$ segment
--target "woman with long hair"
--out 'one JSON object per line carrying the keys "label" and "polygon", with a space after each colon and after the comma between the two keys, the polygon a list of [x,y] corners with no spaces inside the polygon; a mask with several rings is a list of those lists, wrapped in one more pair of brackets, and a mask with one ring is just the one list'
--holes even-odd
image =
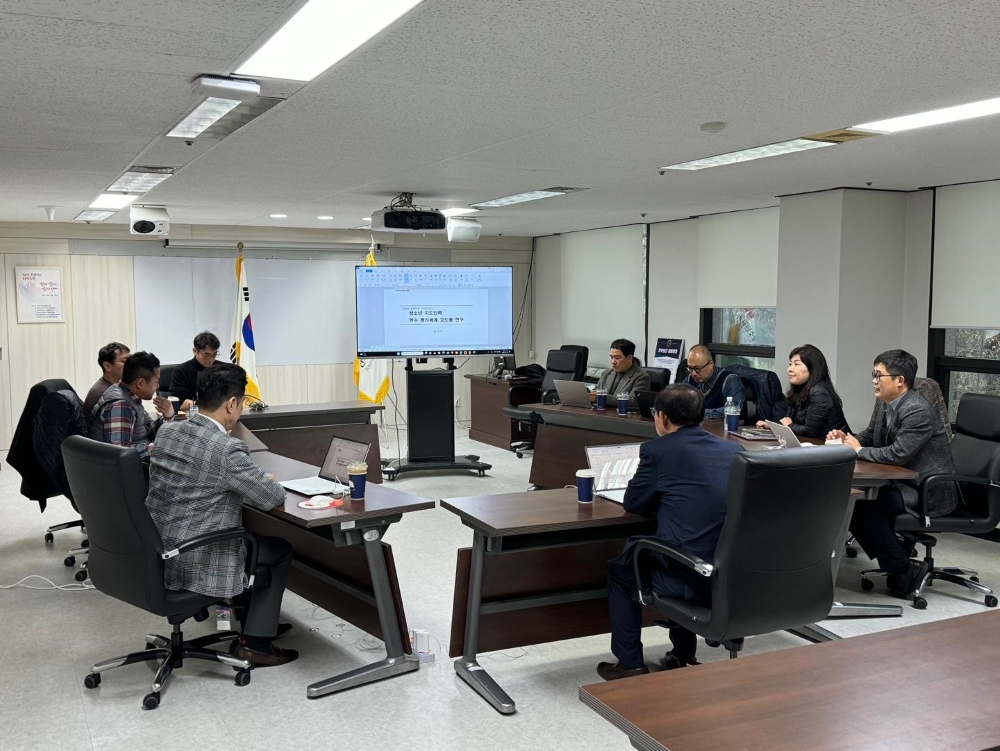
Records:
{"label": "woman with long hair", "polygon": [[789,355],[789,363],[787,373],[790,386],[786,394],[790,416],[782,418],[780,422],[791,428],[794,433],[802,437],[825,438],[830,430],[849,431],[842,407],[842,402],[831,381],[825,356],[818,348],[810,344],[805,344],[792,350]]}

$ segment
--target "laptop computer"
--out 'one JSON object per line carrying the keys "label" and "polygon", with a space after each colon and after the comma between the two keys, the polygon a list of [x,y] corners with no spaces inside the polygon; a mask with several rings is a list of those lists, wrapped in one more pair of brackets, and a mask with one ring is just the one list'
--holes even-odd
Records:
{"label": "laptop computer", "polygon": [[779,441],[784,441],[786,447],[790,448],[799,447],[803,445],[792,430],[788,427],[779,423],[770,421],[765,421],[768,427]]}
{"label": "laptop computer", "polygon": [[589,396],[589,391],[586,385],[582,381],[559,380],[555,380],[555,387],[562,405],[588,408],[592,406]]}
{"label": "laptop computer", "polygon": [[619,503],[623,503],[626,489],[638,466],[639,460],[640,442],[631,444],[607,445],[585,447],[589,468],[595,472],[594,494],[599,497]]}
{"label": "laptop computer", "polygon": [[635,396],[640,416],[645,417],[654,417],[655,401],[658,392],[654,391],[636,391]]}
{"label": "laptop computer", "polygon": [[319,476],[279,482],[283,487],[301,495],[312,496],[336,492],[345,492],[348,487],[347,467],[351,462],[365,462],[370,448],[370,443],[337,437],[333,437],[322,467]]}

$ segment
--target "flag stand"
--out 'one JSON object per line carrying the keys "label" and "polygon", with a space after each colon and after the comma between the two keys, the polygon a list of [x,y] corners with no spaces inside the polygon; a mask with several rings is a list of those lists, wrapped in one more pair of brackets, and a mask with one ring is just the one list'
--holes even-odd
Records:
{"label": "flag stand", "polygon": [[407,392],[408,456],[390,461],[382,469],[386,479],[392,481],[400,474],[417,471],[425,472],[463,470],[476,471],[481,478],[493,466],[479,461],[479,457],[474,455],[455,457],[454,404],[454,358],[444,358],[445,370],[414,370],[412,357],[406,359]]}

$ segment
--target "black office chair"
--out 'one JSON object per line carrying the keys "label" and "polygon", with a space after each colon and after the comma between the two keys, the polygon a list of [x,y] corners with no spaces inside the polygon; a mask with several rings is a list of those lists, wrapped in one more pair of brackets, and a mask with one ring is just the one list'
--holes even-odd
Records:
{"label": "black office chair", "polygon": [[179,364],[160,365],[160,380],[159,391],[169,391],[171,387],[174,373]]}
{"label": "black office chair", "polygon": [[670,383],[671,369],[656,367],[645,367],[644,369],[650,378],[650,391],[659,393]]}
{"label": "black office chair", "polygon": [[559,349],[563,351],[578,351],[582,353],[582,358],[578,364],[578,370],[575,376],[572,380],[584,380],[589,360],[589,348],[582,345],[564,344]]}
{"label": "black office chair", "polygon": [[[503,414],[529,427],[530,432],[534,432],[542,421],[541,416],[536,412],[519,405],[534,403],[554,403],[557,399],[555,380],[582,380],[586,362],[584,352],[580,349],[549,350],[546,360],[546,370],[540,390],[530,386],[516,385],[511,387],[509,399],[510,405],[503,407]],[[524,452],[534,449],[534,439],[514,444],[510,448],[519,458],[523,458]]]}
{"label": "black office chair", "polygon": [[[64,494],[65,488],[59,488],[39,461],[35,447],[35,420],[44,400],[49,394],[67,390],[75,393],[69,383],[62,379],[48,379],[35,384],[30,390],[11,443],[7,458],[8,463],[22,476],[20,491],[23,496],[38,503],[41,512],[45,511],[48,499]],[[46,544],[53,544],[55,532],[68,529],[81,528],[85,525],[82,519],[53,525],[47,528],[44,538]],[[68,568],[76,564],[75,554],[71,550],[64,562]],[[77,510],[71,497],[71,505]]]}
{"label": "black office chair", "polygon": [[764,418],[758,416],[758,411],[757,404],[758,398],[756,385],[752,378],[744,376],[739,376],[743,386],[744,392],[744,400],[741,406],[740,422],[744,425],[756,425],[757,421]]}
{"label": "black office chair", "polygon": [[[666,625],[679,625],[703,637],[710,646],[722,645],[736,658],[745,637],[814,624],[828,617],[834,598],[832,554],[842,543],[856,458],[852,448],[831,446],[818,449],[789,449],[736,454],[731,465],[726,498],[727,514],[713,561],[704,561],[677,550],[656,537],[642,538],[635,548],[634,568],[641,602],[667,617]],[[663,596],[652,589],[648,553],[657,552],[669,559],[669,566],[682,565],[711,580],[711,604],[693,604],[685,600]]]}
{"label": "black office chair", "polygon": [[[954,427],[954,435],[951,446],[956,475],[933,475],[924,479],[920,486],[920,511],[924,509],[924,498],[928,489],[945,482],[958,482],[961,501],[959,507],[951,514],[934,517],[902,514],[895,519],[894,528],[907,546],[923,545],[925,550],[924,562],[930,567],[913,595],[913,606],[918,609],[926,609],[927,603],[922,591],[936,580],[951,582],[982,594],[986,607],[996,607],[999,602],[992,589],[980,583],[977,570],[950,567],[936,567],[932,551],[938,540],[931,535],[943,533],[983,534],[995,530],[1000,522],[1000,397],[981,394],[966,393],[961,398]],[[862,588],[869,591],[875,587],[871,577],[886,574],[881,570],[862,571]]]}
{"label": "black office chair", "polygon": [[89,573],[95,587],[103,593],[153,614],[166,617],[173,629],[170,639],[157,635],[147,635],[144,650],[96,663],[84,680],[85,687],[92,690],[100,685],[103,672],[124,665],[153,660],[162,660],[152,682],[152,691],[142,699],[145,710],[159,707],[161,689],[174,669],[182,667],[185,659],[193,658],[223,663],[236,669],[235,685],[246,686],[251,680],[251,664],[226,652],[206,649],[209,645],[238,638],[237,632],[220,632],[185,641],[180,626],[189,617],[202,622],[208,617],[208,607],[223,600],[188,591],[174,591],[164,588],[164,561],[194,548],[225,539],[241,539],[246,546],[248,579],[252,588],[256,569],[257,548],[255,536],[241,528],[198,536],[169,551],[164,551],[161,539],[145,505],[147,483],[139,455],[133,449],[99,442],[75,435],[64,442],[62,449],[67,477],[86,524],[90,538]]}

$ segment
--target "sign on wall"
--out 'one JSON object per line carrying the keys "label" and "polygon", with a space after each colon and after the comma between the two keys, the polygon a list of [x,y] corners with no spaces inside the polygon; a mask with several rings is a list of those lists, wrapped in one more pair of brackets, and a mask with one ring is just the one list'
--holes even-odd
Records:
{"label": "sign on wall", "polygon": [[18,323],[64,323],[62,294],[61,267],[15,267],[15,282],[17,301],[17,315]]}

